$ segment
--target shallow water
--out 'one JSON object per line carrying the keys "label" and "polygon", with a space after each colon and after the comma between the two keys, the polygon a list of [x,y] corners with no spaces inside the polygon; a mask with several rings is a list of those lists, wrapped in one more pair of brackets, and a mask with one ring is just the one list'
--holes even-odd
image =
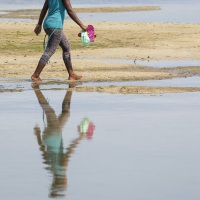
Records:
{"label": "shallow water", "polygon": [[29,19],[15,18],[0,18],[0,23],[1,21],[4,22],[30,22],[33,20]]}
{"label": "shallow water", "polygon": [[[109,13],[78,13],[79,18],[83,21],[91,21],[89,22],[98,21],[102,21],[135,22],[160,22],[195,23],[200,23],[200,2],[196,0],[191,1],[187,0],[183,1],[178,0],[176,1],[165,1],[159,0],[151,1],[145,0],[147,1],[138,0],[140,1],[126,1],[122,4],[119,0],[115,1],[108,1],[100,3],[92,2],[85,1],[85,3],[78,1],[73,2],[73,7],[93,7],[116,6],[124,6],[153,5],[160,6],[162,10],[151,11],[133,12],[129,12],[123,13],[125,12]],[[42,9],[43,1],[34,2],[32,1],[25,1],[21,0],[16,2],[9,1],[5,5],[5,0],[2,5],[1,0],[0,1],[0,10],[6,10],[29,9]],[[19,18],[18,21],[22,21]],[[1,17],[0,21],[2,21]]]}
{"label": "shallow water", "polygon": [[137,60],[136,59],[135,64],[146,66],[158,68],[164,68],[168,67],[166,68],[179,67],[187,67],[196,66],[200,66],[200,60],[165,60],[167,61],[163,60],[164,61],[160,60],[156,61],[148,60],[150,61],[141,60]]}
{"label": "shallow water", "polygon": [[[200,66],[200,60],[138,60],[134,59],[136,60],[117,59],[90,59],[100,62],[108,62],[115,63],[130,64],[146,66],[151,67],[158,68],[162,68],[183,67]],[[76,60],[80,60],[82,59],[78,59]]]}
{"label": "shallow water", "polygon": [[[93,93],[75,93],[71,94],[64,91],[41,91],[36,92],[30,91],[19,93],[0,93],[0,103],[1,113],[0,118],[1,142],[0,149],[2,153],[0,174],[1,178],[0,186],[1,190],[0,199],[14,199],[18,200],[25,199],[50,199],[49,195],[64,195],[65,199],[73,200],[88,199],[145,199],[152,200],[157,199],[196,200],[200,198],[199,190],[200,182],[199,167],[200,163],[199,158],[200,148],[199,144],[200,116],[200,93],[172,94],[159,96],[139,95],[113,95]],[[52,156],[52,151],[48,148],[50,145],[45,138],[56,136],[53,130],[62,133],[63,150],[68,153],[66,159],[62,156],[66,153],[55,153],[62,162],[56,162]],[[86,115],[95,126],[92,138],[80,138],[77,128],[81,121]],[[39,127],[41,131],[41,137],[45,145],[40,145],[39,129],[34,133],[34,127]]]}
{"label": "shallow water", "polygon": [[0,11],[0,14],[8,14],[8,12],[2,11]]}
{"label": "shallow water", "polygon": [[[77,83],[77,87],[94,86],[107,86],[111,85],[120,86],[144,86],[165,87],[200,87],[200,77],[198,76],[195,76],[191,77],[186,77],[169,79],[157,80],[134,81],[118,82],[113,81],[111,82],[87,82]],[[30,80],[20,79],[0,79],[0,89],[7,90],[11,90],[24,91],[33,90],[32,86],[31,85]],[[63,79],[48,79],[42,81],[49,83],[47,84],[40,85],[40,90],[58,89],[62,90],[68,88],[69,85],[65,82],[67,80]]]}
{"label": "shallow water", "polygon": [[200,4],[171,4],[161,5],[157,5],[161,7],[161,10],[152,11],[130,12],[126,12],[126,15],[122,12],[112,13],[80,13],[78,14],[81,19],[87,21],[102,21],[131,22],[160,22],[187,23],[200,23]]}

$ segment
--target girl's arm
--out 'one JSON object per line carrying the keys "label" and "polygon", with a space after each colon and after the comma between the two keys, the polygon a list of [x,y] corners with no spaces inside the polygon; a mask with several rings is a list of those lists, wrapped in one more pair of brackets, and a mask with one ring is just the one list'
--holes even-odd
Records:
{"label": "girl's arm", "polygon": [[40,14],[39,20],[38,21],[38,25],[37,23],[36,27],[34,31],[37,36],[41,31],[41,29],[44,18],[46,15],[48,8],[48,0],[45,0],[45,2]]}
{"label": "girl's arm", "polygon": [[83,25],[81,21],[79,19],[72,7],[71,4],[70,0],[62,0],[63,4],[64,4],[65,8],[66,9],[68,14],[72,20],[78,24],[84,31],[87,31],[87,26]]}

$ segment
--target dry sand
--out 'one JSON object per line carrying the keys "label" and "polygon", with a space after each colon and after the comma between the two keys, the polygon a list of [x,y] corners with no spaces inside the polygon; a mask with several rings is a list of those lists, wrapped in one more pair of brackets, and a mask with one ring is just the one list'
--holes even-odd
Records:
{"label": "dry sand", "polygon": [[[113,81],[163,79],[186,76],[199,75],[200,71],[199,67],[195,67],[159,69],[143,66],[125,64],[108,62],[104,59],[144,60],[185,60],[200,59],[200,36],[200,24],[162,23],[128,23],[106,22],[92,22],[96,29],[97,38],[89,47],[85,47],[80,41],[80,39],[77,35],[80,30],[76,24],[70,21],[66,21],[64,30],[71,44],[72,52],[72,60],[75,72],[84,76],[83,81]],[[33,32],[36,22],[0,22],[0,53],[1,57],[0,62],[0,78],[29,78],[33,72],[42,53],[42,47],[44,32],[39,36],[35,36]],[[59,48],[51,59],[50,63],[41,74],[41,78],[67,78],[67,74],[62,59],[62,54]],[[162,89],[164,91],[170,91]]]}

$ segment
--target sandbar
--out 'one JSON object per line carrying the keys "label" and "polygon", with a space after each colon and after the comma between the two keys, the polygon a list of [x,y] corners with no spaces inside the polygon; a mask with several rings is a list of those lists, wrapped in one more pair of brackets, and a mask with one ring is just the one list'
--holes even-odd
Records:
{"label": "sandbar", "polygon": [[[200,60],[200,40],[199,36],[200,28],[200,24],[164,23],[149,23],[141,22],[133,23],[111,22],[93,22],[97,36],[94,43],[89,46],[84,46],[77,35],[81,30],[74,22],[67,21],[64,26],[64,30],[71,44],[72,61],[74,69],[77,74],[83,75],[82,81],[127,81],[140,80],[142,81],[154,79],[166,79],[178,77],[185,77],[189,76],[200,75],[200,68],[192,66],[184,67],[179,66],[172,68],[166,68],[156,69],[156,68],[132,64],[114,63],[106,61],[106,59],[141,60]],[[39,59],[43,52],[43,47],[44,31],[37,37],[33,31],[35,27],[36,21],[31,22],[0,22],[1,35],[0,36],[0,53],[1,57],[0,64],[0,78],[14,78],[18,79],[29,78],[35,69]],[[60,47],[53,56],[48,64],[42,73],[41,78],[49,79],[54,78],[66,78],[66,83],[68,77],[62,59],[62,53]],[[85,23],[90,25],[90,22]]]}

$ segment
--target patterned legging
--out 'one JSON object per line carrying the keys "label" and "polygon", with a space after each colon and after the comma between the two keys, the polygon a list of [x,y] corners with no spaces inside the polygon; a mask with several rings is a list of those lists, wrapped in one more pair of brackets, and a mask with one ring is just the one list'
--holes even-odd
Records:
{"label": "patterned legging", "polygon": [[[52,55],[54,54],[58,46],[59,45],[62,49],[63,53],[63,57],[64,63],[71,62],[70,45],[70,44],[62,29],[56,29],[56,30],[52,28],[47,28],[49,29],[45,29],[46,34],[49,36],[51,35],[51,36],[48,42],[46,49],[40,60],[41,63],[47,64]],[[52,35],[51,34],[54,30],[54,33]]]}

